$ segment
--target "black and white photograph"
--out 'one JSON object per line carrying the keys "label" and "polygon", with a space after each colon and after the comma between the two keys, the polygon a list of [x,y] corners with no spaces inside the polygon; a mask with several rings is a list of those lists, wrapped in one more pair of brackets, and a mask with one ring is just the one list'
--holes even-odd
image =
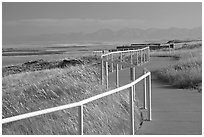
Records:
{"label": "black and white photograph", "polygon": [[202,135],[202,1],[173,2],[129,1],[57,1],[15,1],[2,1],[2,108],[2,135]]}

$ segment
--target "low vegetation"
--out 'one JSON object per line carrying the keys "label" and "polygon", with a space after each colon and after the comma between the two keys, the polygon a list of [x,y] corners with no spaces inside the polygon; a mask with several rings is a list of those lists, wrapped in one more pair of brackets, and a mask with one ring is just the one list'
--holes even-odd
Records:
{"label": "low vegetation", "polygon": [[[30,72],[24,72],[16,74],[12,74],[2,77],[2,117],[5,118],[17,115],[62,105],[72,103],[101,93],[106,92],[105,86],[100,85],[100,76],[98,67],[87,65],[79,64],[75,66],[68,66],[64,68],[56,68]],[[84,134],[129,134],[130,129],[129,108],[129,97],[128,92],[122,90],[122,92],[97,100],[84,106]],[[46,135],[59,135],[68,134],[73,135],[78,133],[78,108],[73,108],[56,112],[14,122],[2,125],[2,134],[20,134],[39,135],[37,134]],[[135,124],[137,129],[139,128],[142,122],[141,114],[137,106],[135,106]]]}
{"label": "low vegetation", "polygon": [[183,48],[178,48],[177,50],[169,52],[163,51],[159,51],[158,53],[154,52],[152,56],[169,57],[173,57],[178,60],[178,62],[174,64],[162,69],[155,72],[157,78],[161,80],[169,83],[176,87],[181,88],[193,88],[198,89],[199,92],[201,92],[202,88],[201,84],[202,82],[202,49],[201,44],[193,44],[191,45],[186,46],[188,45],[183,46]]}
{"label": "low vegetation", "polygon": [[3,67],[2,70],[2,75],[3,77],[8,75],[20,73],[25,72],[36,71],[48,69],[63,68],[70,66],[76,65],[79,64],[90,64],[94,66],[97,66],[100,62],[100,58],[98,56],[94,56],[89,55],[85,56],[82,56],[75,59],[65,59],[54,61],[47,61],[42,59],[26,62],[22,64],[15,65]]}

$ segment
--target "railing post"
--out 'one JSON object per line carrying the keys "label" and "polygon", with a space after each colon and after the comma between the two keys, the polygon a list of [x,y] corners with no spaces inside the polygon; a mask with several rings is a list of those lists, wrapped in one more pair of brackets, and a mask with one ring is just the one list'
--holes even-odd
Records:
{"label": "railing post", "polygon": [[119,67],[118,66],[120,65],[116,64],[116,88],[119,87]]}
{"label": "railing post", "polygon": [[[120,62],[122,62],[122,51],[120,54]],[[122,63],[121,65],[121,69],[119,70],[122,70]]]}
{"label": "railing post", "polygon": [[139,49],[138,54],[138,65],[140,65],[140,60],[141,62],[140,57],[140,53],[141,53]]}
{"label": "railing post", "polygon": [[150,61],[150,46],[148,49],[148,61]]}
{"label": "railing post", "polygon": [[143,57],[143,63],[145,63],[145,60],[146,50],[144,50]]}
{"label": "railing post", "polygon": [[145,56],[146,52],[145,54],[146,50],[143,50],[143,63],[145,63]]}
{"label": "railing post", "polygon": [[106,87],[108,90],[108,81],[109,83],[108,78],[108,62],[106,60],[106,66],[105,64],[106,72]]}
{"label": "railing post", "polygon": [[131,67],[130,70],[130,80],[133,81],[135,80],[135,67]]}
{"label": "railing post", "polygon": [[146,78],[148,78],[147,82],[148,80],[148,86],[147,99],[147,107],[148,117],[148,121],[151,121],[152,120],[151,109],[151,95],[152,97],[151,88],[151,74]]}
{"label": "railing post", "polygon": [[142,66],[142,50],[140,50],[140,51],[141,63],[140,63]]}
{"label": "railing post", "polygon": [[104,85],[104,64],[103,57],[101,57],[101,84]]}
{"label": "railing post", "polygon": [[[133,51],[133,58],[135,58],[135,51]],[[136,65],[134,61],[133,60],[133,64]],[[134,50],[134,49],[133,48],[133,50]]]}
{"label": "railing post", "polygon": [[133,56],[132,58],[133,54],[132,56],[132,51],[130,51],[130,63],[133,64]]}
{"label": "railing post", "polygon": [[[135,67],[131,67],[130,70],[130,80],[133,81],[136,79],[136,76],[135,73],[136,75],[135,71]],[[134,102],[136,99],[136,85],[134,85],[133,88],[133,92]]]}
{"label": "railing post", "polygon": [[79,120],[78,118],[79,122],[78,121],[79,124],[79,135],[83,135],[83,105],[82,105],[78,107],[78,112]]}
{"label": "railing post", "polygon": [[134,100],[133,95],[133,87],[134,86],[130,87],[129,92],[129,97],[130,101],[129,99],[130,103],[129,101],[130,107],[130,134],[133,135],[134,135],[134,102],[133,98]]}
{"label": "railing post", "polygon": [[[111,72],[113,72],[113,62],[111,64]],[[111,61],[113,61],[113,55],[112,53],[111,56]]]}
{"label": "railing post", "polygon": [[[144,78],[143,85],[144,90],[143,93],[143,108],[146,109],[147,109],[147,102],[146,97],[147,99],[147,85],[146,80],[148,79]],[[146,71],[145,68],[143,72],[145,75]]]}
{"label": "railing post", "polygon": [[136,51],[136,56],[137,64],[136,65],[140,64],[138,63],[139,59],[138,61],[139,56],[138,55],[138,51]]}

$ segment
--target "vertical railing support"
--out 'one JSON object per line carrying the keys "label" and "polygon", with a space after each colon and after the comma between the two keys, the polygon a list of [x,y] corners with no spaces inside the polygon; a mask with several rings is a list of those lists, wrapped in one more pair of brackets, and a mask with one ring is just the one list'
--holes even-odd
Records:
{"label": "vertical railing support", "polygon": [[130,51],[130,63],[133,64],[133,58],[132,51]]}
{"label": "vertical railing support", "polygon": [[119,87],[119,66],[120,65],[116,64],[116,88]]}
{"label": "vertical railing support", "polygon": [[140,50],[140,55],[141,63],[140,63],[142,66],[142,50]]}
{"label": "vertical railing support", "polygon": [[[122,51],[120,54],[120,62],[122,62]],[[120,70],[122,70],[122,63],[121,66]]]}
{"label": "vertical railing support", "polygon": [[[135,58],[136,53],[137,52],[133,51],[133,58]],[[136,64],[133,60],[133,64],[136,65]]]}
{"label": "vertical railing support", "polygon": [[78,112],[79,120],[78,118],[79,122],[79,135],[83,135],[83,105],[82,105],[78,107]]}
{"label": "vertical railing support", "polygon": [[135,67],[131,67],[130,70],[130,80],[133,81],[135,80]]}
{"label": "vertical railing support", "polygon": [[151,88],[151,74],[147,77],[148,81],[147,79],[148,83],[148,87],[147,98],[147,109],[148,115],[147,113],[148,117],[148,121],[151,121],[152,120],[151,107],[151,95],[152,97]]}
{"label": "vertical railing support", "polygon": [[[135,81],[136,77],[135,73],[136,75],[135,71],[135,67],[131,67],[130,70],[130,79],[131,81]],[[136,85],[134,85],[133,88],[133,92],[134,102],[136,99]]]}
{"label": "vertical railing support", "polygon": [[[113,63],[111,63],[111,72],[113,72]],[[113,61],[113,54],[111,54],[111,61]]]}
{"label": "vertical railing support", "polygon": [[143,61],[144,59],[144,64],[146,62],[145,57],[146,59],[145,55],[146,57],[146,48],[144,51],[144,55],[143,53],[144,57]]}
{"label": "vertical railing support", "polygon": [[130,103],[129,101],[130,107],[130,134],[133,135],[134,135],[134,104],[133,91],[133,87],[134,86],[130,87],[129,92],[129,97],[130,101],[129,99]]}
{"label": "vertical railing support", "polygon": [[101,57],[101,84],[104,85],[104,64],[103,57]]}
{"label": "vertical railing support", "polygon": [[108,81],[109,83],[108,76],[109,78],[108,73],[108,63],[107,60],[105,65],[106,73],[106,87],[108,90]]}
{"label": "vertical railing support", "polygon": [[140,64],[138,63],[139,59],[138,61],[139,56],[138,55],[138,51],[136,51],[136,58],[137,64],[136,65]]}
{"label": "vertical railing support", "polygon": [[148,61],[150,61],[150,46],[148,49]]}
{"label": "vertical railing support", "polygon": [[145,63],[145,58],[144,60],[145,56],[145,50],[143,50],[142,53],[143,53],[142,56],[143,63]]}
{"label": "vertical railing support", "polygon": [[[144,87],[143,96],[143,108],[146,109],[147,109],[147,80],[148,79],[144,78],[143,83],[143,89]],[[146,71],[145,68],[143,72],[145,75]]]}

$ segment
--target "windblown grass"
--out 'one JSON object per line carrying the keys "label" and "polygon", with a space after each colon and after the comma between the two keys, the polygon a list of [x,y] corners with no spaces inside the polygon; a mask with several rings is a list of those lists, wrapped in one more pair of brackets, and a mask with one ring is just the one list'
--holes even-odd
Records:
{"label": "windblown grass", "polygon": [[[202,52],[201,54],[202,49],[200,45],[198,48],[197,44],[196,46],[192,46],[189,48],[185,47],[184,49],[180,49],[175,51],[167,56],[177,58],[178,62],[172,65],[162,69],[155,72],[156,76],[161,80],[169,83],[176,87],[181,88],[194,88],[198,89],[199,92],[201,92],[202,74]],[[166,54],[161,52],[158,54],[157,52],[157,55],[164,55]],[[154,56],[156,55],[155,53]]]}
{"label": "windblown grass", "polygon": [[[100,75],[97,67],[92,67],[85,65],[81,65],[77,66],[74,66],[63,69],[58,69],[44,70],[32,72],[27,72],[16,74],[6,76],[2,78],[2,117],[5,118],[17,115],[53,107],[71,103],[102,93],[106,91],[105,87],[101,85],[99,79]],[[95,101],[84,106],[84,134],[129,134],[130,127],[129,112],[129,99],[128,92],[122,91],[120,94],[118,93]],[[65,110],[21,120],[2,125],[2,134],[20,134],[39,135],[37,134],[46,135],[59,135],[68,134],[72,135],[77,134],[79,125],[78,124],[78,108],[73,108]],[[136,128],[139,128],[141,121],[140,112],[137,106],[135,106],[135,122]]]}

